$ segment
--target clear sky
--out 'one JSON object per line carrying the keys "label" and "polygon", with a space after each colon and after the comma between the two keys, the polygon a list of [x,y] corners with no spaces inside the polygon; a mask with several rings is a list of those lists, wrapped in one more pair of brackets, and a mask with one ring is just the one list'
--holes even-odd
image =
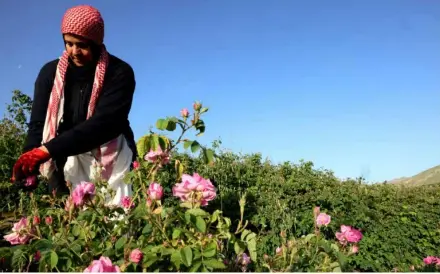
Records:
{"label": "clear sky", "polygon": [[309,0],[305,1],[283,0],[200,0],[96,1],[50,0],[41,1],[16,0],[0,2],[0,91],[0,112],[9,101],[12,89],[20,89],[31,96],[36,75],[43,64],[58,57],[63,49],[60,31],[61,18],[66,9],[77,4],[88,3],[100,9],[106,23],[105,44],[110,52],[131,64],[136,74],[137,86],[130,121],[138,139],[159,117],[178,114],[181,107],[191,107],[193,100],[200,100],[211,109],[206,118],[207,132],[201,140],[204,144],[220,137],[225,147],[237,152],[260,152],[274,162],[289,160],[295,162],[301,159],[313,161],[317,167],[332,169],[340,177],[363,175],[373,181],[413,175],[440,163],[440,1],[436,0]]}

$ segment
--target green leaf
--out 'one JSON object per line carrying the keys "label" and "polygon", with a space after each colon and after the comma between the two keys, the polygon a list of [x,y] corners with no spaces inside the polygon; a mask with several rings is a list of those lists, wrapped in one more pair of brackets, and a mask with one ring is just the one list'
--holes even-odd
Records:
{"label": "green leaf", "polygon": [[22,250],[23,248],[19,249],[16,249],[13,254],[12,257],[12,266],[16,269],[18,269],[23,268],[26,263],[27,259],[27,257],[24,251]]}
{"label": "green leaf", "polygon": [[247,229],[246,229],[241,233],[241,237],[240,237],[242,241],[245,241],[247,235],[248,236],[251,232],[251,231]]}
{"label": "green leaf", "polygon": [[[201,251],[197,249],[194,249],[193,252],[193,260],[196,261],[196,260],[201,258],[202,256]],[[194,262],[193,263],[194,265]]]}
{"label": "green leaf", "polygon": [[332,242],[331,247],[334,251],[339,252],[339,248],[337,244],[333,243]]}
{"label": "green leaf", "polygon": [[189,272],[194,273],[192,272],[197,272],[201,265],[201,261],[195,261],[193,265],[190,269]]}
{"label": "green leaf", "polygon": [[187,149],[192,145],[193,141],[189,140],[185,141],[184,142],[184,149]]}
{"label": "green leaf", "polygon": [[182,231],[179,229],[175,229],[173,230],[172,239],[176,239],[179,238],[180,235]]}
{"label": "green leaf", "polygon": [[55,251],[51,251],[50,254],[50,265],[51,269],[55,268],[57,266],[58,262],[58,256],[56,252]]}
{"label": "green leaf", "polygon": [[159,146],[160,146],[162,150],[164,150],[168,148],[170,144],[170,140],[167,137],[163,136],[158,136],[158,138]]}
{"label": "green leaf", "polygon": [[176,122],[174,120],[168,119],[170,120],[167,120],[166,130],[170,131],[174,131],[176,128]]}
{"label": "green leaf", "polygon": [[197,141],[193,141],[191,145],[191,150],[194,154],[196,152],[200,149],[200,145]]}
{"label": "green leaf", "polygon": [[195,125],[196,130],[200,131],[198,132],[200,133],[196,134],[197,137],[202,136],[205,131],[205,125],[203,120],[198,120],[196,124]]}
{"label": "green leaf", "polygon": [[123,237],[119,238],[115,244],[116,251],[117,250],[123,249],[126,243],[127,239],[127,237],[125,236],[121,236]]}
{"label": "green leaf", "polygon": [[195,222],[196,227],[200,232],[205,233],[206,231],[206,223],[202,217],[198,216],[197,215]]}
{"label": "green leaf", "polygon": [[207,112],[209,109],[207,107],[203,107],[202,109],[201,107],[200,114]]}
{"label": "green leaf", "polygon": [[182,261],[187,267],[191,266],[192,262],[192,258],[193,256],[191,248],[188,246],[187,246],[180,250],[180,252]]}
{"label": "green leaf", "polygon": [[36,251],[39,250],[40,252],[53,249],[52,248],[52,242],[50,240],[46,239],[41,239],[32,243],[31,247]]}
{"label": "green leaf", "polygon": [[211,217],[211,223],[215,222],[215,220],[216,222],[218,218],[221,213],[221,212],[220,210],[216,210],[216,212],[215,210]]}
{"label": "green leaf", "polygon": [[142,136],[136,144],[137,149],[139,156],[139,157],[143,158],[148,151],[149,147],[148,148],[149,140],[149,136],[147,135],[143,136]]}
{"label": "green leaf", "polygon": [[256,242],[256,238],[253,238],[247,242],[247,245],[252,261],[257,261],[257,255]]}
{"label": "green leaf", "polygon": [[69,258],[67,258],[65,264],[65,268],[67,273],[69,271],[72,265],[72,260]]}
{"label": "green leaf", "polygon": [[150,235],[150,234],[152,231],[152,225],[149,223],[145,225],[142,231],[142,234],[146,236]]}
{"label": "green leaf", "polygon": [[155,151],[160,147],[159,135],[155,134],[153,135],[152,136],[150,140],[151,144],[151,149]]}
{"label": "green leaf", "polygon": [[208,213],[202,209],[198,208],[193,208],[195,209],[189,209],[187,212],[192,215],[197,216],[204,216],[208,215]]}
{"label": "green leaf", "polygon": [[219,261],[216,259],[206,259],[208,260],[204,260],[203,263],[206,267],[210,267],[214,269],[222,269],[226,268],[226,267],[223,262]]}
{"label": "green leaf", "polygon": [[236,254],[242,254],[240,253],[244,252],[245,248],[242,242],[236,241],[234,244],[234,250]]}
{"label": "green leaf", "polygon": [[252,232],[252,233],[247,234],[245,240],[246,242],[250,242],[252,240],[256,238],[256,234]]}
{"label": "green leaf", "polygon": [[332,272],[342,272],[341,268],[339,267],[335,267],[337,268],[334,268]]}
{"label": "green leaf", "polygon": [[174,249],[172,248],[167,248],[162,246],[161,249],[162,256],[164,256],[171,255],[174,251]]}
{"label": "green leaf", "polygon": [[72,234],[76,237],[78,237],[80,234],[81,230],[79,226],[78,225],[74,225],[72,230]]}
{"label": "green leaf", "polygon": [[215,256],[217,249],[217,244],[214,242],[212,242],[207,245],[207,246],[203,251],[203,253],[202,253],[205,258],[207,258]]}
{"label": "green leaf", "polygon": [[162,130],[166,129],[168,122],[167,124],[167,120],[163,119],[158,119],[156,123],[156,125],[157,129]]}
{"label": "green leaf", "polygon": [[203,158],[205,163],[208,164],[213,163],[214,161],[214,151],[211,149],[203,149]]}
{"label": "green leaf", "polygon": [[147,254],[144,258],[144,265],[145,267],[149,267],[155,263],[155,262],[159,260],[159,256],[158,258],[156,255],[149,253],[151,254]]}
{"label": "green leaf", "polygon": [[174,250],[172,254],[171,255],[170,260],[174,265],[177,269],[178,270],[179,270],[181,262],[181,255],[179,251],[180,250]]}
{"label": "green leaf", "polygon": [[304,240],[306,244],[307,243],[314,237],[315,237],[315,234],[308,234],[305,238]]}
{"label": "green leaf", "polygon": [[342,253],[337,253],[338,260],[340,265],[343,266],[344,266],[347,261],[348,258]]}

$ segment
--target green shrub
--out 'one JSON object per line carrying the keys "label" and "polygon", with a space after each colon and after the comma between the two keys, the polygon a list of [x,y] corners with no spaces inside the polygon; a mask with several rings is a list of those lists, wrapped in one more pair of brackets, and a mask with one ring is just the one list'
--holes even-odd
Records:
{"label": "green shrub", "polygon": [[224,214],[233,220],[238,218],[237,212],[230,211],[241,193],[247,193],[248,197],[246,218],[250,220],[250,225],[259,237],[258,252],[260,256],[264,254],[273,254],[275,248],[281,244],[280,232],[285,230],[288,235],[296,237],[310,233],[313,221],[311,210],[316,204],[337,220],[324,232],[330,239],[343,223],[348,223],[362,230],[365,236],[360,245],[360,252],[355,256],[350,258],[350,269],[364,271],[389,271],[396,268],[402,270],[409,269],[410,266],[420,264],[423,258],[429,255],[438,255],[440,240],[440,210],[440,185],[411,188],[402,188],[394,185],[382,184],[369,185],[361,180],[338,180],[331,171],[314,169],[312,162],[301,162],[297,164],[286,163],[275,165],[263,160],[260,154],[240,155],[228,152],[216,151],[220,160],[213,166],[204,166],[199,158],[180,155],[182,161],[191,162],[187,165],[204,176],[213,179],[220,191],[221,196],[212,206],[224,208]]}
{"label": "green shrub", "polygon": [[[139,139],[138,146],[141,156],[134,165],[134,169],[125,177],[135,190],[133,197],[125,197],[115,205],[111,202],[115,193],[101,176],[102,167],[98,162],[94,167],[94,180],[74,186],[68,185],[72,193],[66,197],[54,194],[39,196],[29,193],[30,205],[24,209],[21,203],[12,217],[11,229],[4,238],[9,243],[0,249],[0,270],[17,272],[28,271],[99,272],[153,272],[182,271],[186,272],[235,271],[250,271],[263,268],[273,271],[291,272],[304,271],[341,271],[362,236],[360,232],[350,228],[339,236],[339,242],[322,238],[321,229],[330,223],[329,217],[318,224],[319,209],[313,209],[312,224],[313,232],[303,237],[288,237],[285,232],[281,233],[282,241],[275,255],[259,258],[257,254],[257,234],[247,229],[248,223],[244,217],[247,196],[242,194],[236,205],[228,208],[228,212],[238,212],[239,218],[234,219],[235,228],[231,229],[232,221],[217,208],[205,209],[217,196],[218,191],[209,180],[196,173],[190,174],[185,168],[184,161],[169,156],[178,144],[194,152],[199,151],[205,164],[198,167],[212,166],[215,158],[212,150],[202,146],[196,141],[183,140],[179,137],[176,142],[156,133],[151,133]],[[183,134],[194,126],[199,133],[206,129],[200,115],[208,110],[195,103],[193,119],[187,124],[188,111],[182,120],[175,117],[159,120],[157,124],[158,129],[173,131],[178,124]],[[163,201],[164,193],[159,174],[168,172],[167,183],[172,183],[173,189],[164,190],[174,198],[174,202]],[[175,172],[171,174],[168,167],[172,166]]]}
{"label": "green shrub", "polygon": [[[312,210],[316,205],[333,217],[330,226],[322,230],[322,235],[329,240],[334,240],[335,232],[339,230],[341,224],[349,224],[362,230],[364,237],[359,245],[359,253],[349,258],[343,270],[348,271],[356,270],[363,271],[386,272],[395,269],[407,271],[414,265],[420,265],[424,257],[431,256],[438,256],[440,243],[440,185],[424,186],[408,188],[385,184],[370,185],[360,180],[338,180],[330,170],[316,170],[311,162],[289,163],[276,164],[263,160],[261,154],[242,155],[222,150],[220,146],[221,142],[214,142],[213,147],[217,160],[214,165],[205,165],[204,156],[197,156],[185,153],[176,153],[173,157],[185,166],[185,172],[189,174],[197,172],[203,177],[211,179],[219,191],[217,199],[211,202],[205,210],[211,214],[217,209],[222,210],[224,216],[231,219],[231,229],[235,231],[241,217],[239,212],[236,208],[241,196],[246,193],[246,208],[243,218],[249,220],[248,229],[256,233],[258,238],[257,251],[260,258],[266,254],[271,255],[275,254],[275,249],[283,244],[282,231],[289,239],[311,234],[313,226]],[[11,118],[4,119],[1,124],[5,129],[0,137],[0,156],[2,200],[0,206],[2,211],[18,210],[18,202],[23,193],[11,186],[9,180],[12,165],[18,156],[23,142],[25,124],[12,117],[24,117],[19,113],[25,113],[29,102],[19,92],[15,92],[10,110]],[[171,194],[171,189],[178,177],[174,166],[167,165],[156,177],[165,189],[164,203],[174,207],[178,202]],[[266,271],[267,267],[263,263],[253,266],[258,271]],[[0,232],[3,232],[4,222],[6,215],[2,213]],[[188,148],[197,147],[197,144],[187,143]],[[44,184],[37,193],[45,193]],[[29,200],[26,196],[25,203]]]}
{"label": "green shrub", "polygon": [[0,122],[0,182],[7,181],[11,178],[13,165],[22,152],[23,146],[25,140],[27,127],[26,123],[26,119],[30,112],[32,101],[29,96],[22,93],[18,90],[13,90],[12,103],[7,106],[7,114]]}

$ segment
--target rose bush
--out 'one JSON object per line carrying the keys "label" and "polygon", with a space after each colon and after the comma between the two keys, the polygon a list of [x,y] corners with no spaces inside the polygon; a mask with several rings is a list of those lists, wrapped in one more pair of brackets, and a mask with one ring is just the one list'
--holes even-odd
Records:
{"label": "rose bush", "polygon": [[[140,138],[137,147],[140,157],[126,177],[126,182],[133,185],[134,193],[132,197],[123,197],[118,205],[108,204],[115,193],[100,176],[102,169],[98,162],[95,166],[96,175],[92,182],[84,182],[73,188],[69,185],[70,195],[61,197],[55,193],[43,196],[37,201],[29,191],[31,206],[22,210],[22,214],[4,239],[10,243],[9,247],[0,248],[2,270],[11,271],[115,272],[162,271],[251,271],[259,266],[271,271],[341,271],[348,256],[355,254],[356,245],[362,238],[360,231],[344,225],[332,241],[324,239],[319,231],[330,223],[331,217],[315,208],[315,232],[304,237],[287,239],[283,233],[283,243],[275,251],[273,256],[266,255],[262,258],[257,257],[257,243],[259,235],[247,227],[248,222],[244,218],[246,195],[242,196],[236,208],[240,217],[234,221],[234,231],[231,219],[224,216],[220,209],[207,210],[207,206],[219,196],[214,182],[196,172],[186,173],[184,164],[173,158],[173,151],[180,145],[194,153],[200,151],[206,164],[213,165],[216,159],[214,151],[203,146],[198,141],[182,138],[189,130],[195,129],[198,137],[205,132],[205,123],[200,117],[209,110],[196,101],[193,106],[192,119],[188,109],[181,110],[181,116],[157,120],[156,127],[160,130],[174,131],[179,126],[182,131],[176,141],[153,132]],[[157,179],[162,169],[172,164],[176,173],[175,183],[168,193]],[[165,203],[164,196],[172,196],[175,203]],[[29,180],[33,184],[39,181]]]}

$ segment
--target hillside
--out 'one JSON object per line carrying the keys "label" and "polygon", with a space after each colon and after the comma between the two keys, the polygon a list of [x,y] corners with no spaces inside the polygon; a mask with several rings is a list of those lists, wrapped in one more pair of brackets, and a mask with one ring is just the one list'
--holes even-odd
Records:
{"label": "hillside", "polygon": [[388,183],[395,184],[413,186],[428,185],[433,184],[440,183],[440,165],[433,167],[422,172],[414,176],[410,177],[404,177],[395,179],[388,182]]}

